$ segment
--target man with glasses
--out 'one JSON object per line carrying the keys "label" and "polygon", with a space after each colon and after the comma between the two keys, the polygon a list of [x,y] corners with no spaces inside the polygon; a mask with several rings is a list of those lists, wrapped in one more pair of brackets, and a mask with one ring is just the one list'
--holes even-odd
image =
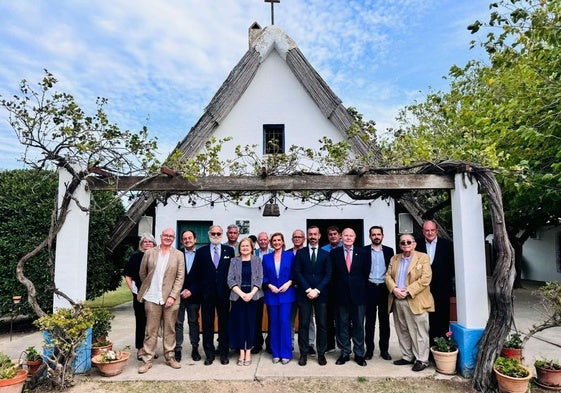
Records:
{"label": "man with glasses", "polygon": [[214,334],[215,312],[218,320],[218,348],[221,364],[225,365],[229,363],[228,355],[229,349],[228,329],[229,299],[230,290],[227,284],[227,278],[231,259],[235,256],[233,248],[229,246],[221,244],[223,233],[222,227],[213,224],[208,231],[210,244],[200,247],[195,254],[194,267],[198,272],[201,282],[201,311],[203,335],[203,347],[206,358],[203,364],[211,366],[215,357]]}
{"label": "man with glasses", "polygon": [[166,362],[170,367],[177,369],[181,367],[174,357],[174,351],[176,343],[175,330],[180,301],[180,292],[183,285],[185,271],[184,254],[172,247],[175,237],[174,229],[168,228],[163,230],[160,236],[160,245],[146,251],[142,260],[139,272],[142,283],[137,296],[139,301],[144,303],[147,319],[144,346],[143,364],[138,369],[138,373],[146,373],[152,366],[152,360],[154,356],[158,338],[158,331],[162,324],[164,354]]}
{"label": "man with glasses", "polygon": [[402,252],[392,257],[385,277],[385,282],[390,293],[388,299],[388,310],[393,311],[394,323],[402,355],[401,359],[394,361],[394,365],[408,365],[413,364],[412,371],[422,371],[428,366],[430,345],[429,334],[429,312],[434,311],[434,301],[430,291],[430,285],[432,274],[428,255],[415,250],[416,242],[411,234],[405,234],[400,237],[399,245]]}

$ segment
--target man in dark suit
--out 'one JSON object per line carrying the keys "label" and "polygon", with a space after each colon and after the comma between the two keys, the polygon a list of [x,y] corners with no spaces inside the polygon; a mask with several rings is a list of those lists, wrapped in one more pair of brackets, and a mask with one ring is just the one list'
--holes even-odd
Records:
{"label": "man in dark suit", "polygon": [[388,351],[389,347],[390,329],[389,316],[387,306],[388,300],[388,291],[385,282],[385,275],[391,258],[394,254],[394,249],[381,244],[384,237],[382,226],[372,226],[369,230],[369,236],[371,240],[371,245],[365,246],[365,251],[370,255],[371,265],[370,273],[368,279],[366,293],[366,308],[365,337],[366,353],[365,357],[367,360],[372,359],[374,350],[374,335],[377,315],[379,323],[379,344],[380,356],[386,360],[392,360]]}
{"label": "man in dark suit", "polygon": [[195,255],[196,234],[191,230],[185,230],[182,234],[182,239],[183,247],[179,250],[185,255],[185,277],[182,290],[180,294],[181,300],[177,321],[175,326],[176,336],[175,359],[180,362],[182,358],[182,346],[184,339],[184,328],[185,313],[187,313],[187,317],[189,329],[189,336],[192,347],[191,357],[195,361],[202,360],[198,350],[200,338],[199,329],[200,291],[200,279],[198,275],[197,269],[193,269]]}
{"label": "man in dark suit", "polygon": [[214,337],[214,321],[216,312],[218,320],[218,346],[221,364],[229,364],[228,355],[229,351],[228,328],[229,300],[230,289],[227,284],[227,279],[230,261],[234,256],[234,250],[229,246],[221,244],[223,231],[220,226],[214,225],[209,228],[208,234],[211,243],[198,249],[195,255],[194,265],[199,273],[201,285],[201,310],[203,334],[203,346],[206,358],[204,364],[209,365],[213,364],[215,354]]}
{"label": "man in dark suit", "polygon": [[450,316],[450,298],[453,294],[453,286],[455,274],[454,267],[453,244],[448,240],[438,236],[438,229],[436,223],[431,220],[426,220],[423,224],[422,229],[424,238],[417,241],[416,251],[425,253],[429,255],[432,273],[432,279],[430,283],[430,290],[433,296],[435,305],[435,311],[429,314],[429,334],[431,345],[435,345],[434,340],[435,337],[444,337],[449,330]]}
{"label": "man in dark suit", "polygon": [[328,292],[328,285],[331,278],[332,267],[328,252],[319,247],[320,229],[316,226],[310,226],[307,231],[308,246],[297,251],[293,268],[294,276],[297,286],[297,298],[299,314],[298,342],[300,353],[299,365],[303,366],[307,365],[307,358],[309,347],[309,327],[313,308],[316,320],[316,345],[319,365],[323,366],[327,364],[325,354],[327,347],[327,328],[326,324]]}
{"label": "man in dark suit", "polygon": [[370,272],[371,262],[369,256],[362,248],[354,247],[356,235],[353,229],[347,228],[342,231],[343,246],[336,248],[329,253],[332,264],[333,289],[335,293],[336,321],[337,331],[336,336],[338,345],[342,352],[335,363],[340,366],[350,360],[351,344],[351,337],[353,342],[354,361],[361,366],[366,366],[365,355],[364,328],[366,285]]}

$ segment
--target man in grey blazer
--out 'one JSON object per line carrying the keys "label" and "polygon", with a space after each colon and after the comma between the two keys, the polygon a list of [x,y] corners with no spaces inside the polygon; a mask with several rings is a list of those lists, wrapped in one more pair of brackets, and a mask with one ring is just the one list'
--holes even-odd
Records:
{"label": "man in grey blazer", "polygon": [[138,369],[138,373],[146,373],[152,366],[152,362],[158,338],[158,330],[161,323],[163,328],[164,357],[169,366],[176,369],[181,367],[174,357],[174,351],[176,343],[175,332],[175,325],[179,308],[181,290],[183,285],[185,271],[184,254],[172,247],[175,237],[174,229],[168,228],[163,230],[160,236],[160,245],[146,251],[142,260],[139,273],[142,283],[137,296],[138,300],[144,303],[147,318],[146,331],[144,342],[144,349],[145,355],[141,356],[144,363]]}

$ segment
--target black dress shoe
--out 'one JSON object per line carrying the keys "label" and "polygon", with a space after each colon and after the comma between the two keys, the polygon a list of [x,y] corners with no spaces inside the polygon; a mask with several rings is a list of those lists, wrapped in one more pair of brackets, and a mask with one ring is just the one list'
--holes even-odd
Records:
{"label": "black dress shoe", "polygon": [[181,351],[174,351],[174,355],[175,359],[177,362],[181,362],[182,356]]}
{"label": "black dress shoe", "polygon": [[327,363],[326,359],[324,355],[318,355],[318,364],[321,366],[325,366]]}
{"label": "black dress shoe", "polygon": [[385,360],[392,360],[392,359],[391,355],[387,352],[382,352],[380,356]]}
{"label": "black dress shoe", "polygon": [[427,365],[422,362],[418,361],[416,361],[413,366],[411,370],[416,372],[424,370],[427,366]]}
{"label": "black dress shoe", "polygon": [[206,358],[204,362],[204,365],[211,365],[213,363],[214,359],[215,358]]}
{"label": "black dress shoe", "polygon": [[308,349],[308,354],[311,356],[315,356],[316,354],[316,352],[313,346],[311,344]]}
{"label": "black dress shoe", "polygon": [[367,363],[364,358],[364,357],[354,355],[354,361],[360,366],[366,366],[367,364]]}
{"label": "black dress shoe", "polygon": [[193,347],[192,352],[192,359],[195,361],[200,361],[201,359],[201,355],[199,353],[197,348],[195,347]]}
{"label": "black dress shoe", "polygon": [[414,363],[413,361],[409,361],[405,359],[402,358],[393,362],[394,365],[410,365]]}
{"label": "black dress shoe", "polygon": [[221,364],[224,365],[225,365],[229,364],[229,359],[227,355],[221,355],[220,360]]}
{"label": "black dress shoe", "polygon": [[262,347],[256,347],[252,348],[250,352],[252,353],[250,354],[258,354],[262,351]]}
{"label": "black dress shoe", "polygon": [[342,355],[337,359],[336,364],[337,365],[344,365],[347,361],[351,360],[350,359],[349,355],[342,356],[344,355]]}
{"label": "black dress shoe", "polygon": [[301,366],[305,366],[307,363],[307,355],[301,355],[299,359],[298,364]]}
{"label": "black dress shoe", "polygon": [[365,360],[371,360],[373,357],[373,353],[371,352],[367,352],[364,357]]}

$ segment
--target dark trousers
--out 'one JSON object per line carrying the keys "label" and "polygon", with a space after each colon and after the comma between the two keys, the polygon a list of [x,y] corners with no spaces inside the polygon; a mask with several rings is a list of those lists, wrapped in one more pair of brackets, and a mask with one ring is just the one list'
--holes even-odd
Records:
{"label": "dark trousers", "polygon": [[189,329],[189,334],[190,342],[193,347],[198,347],[200,339],[199,326],[199,314],[200,304],[194,304],[188,303],[182,298],[180,305],[177,321],[175,326],[176,336],[176,344],[175,351],[182,351],[182,347],[184,339],[184,325],[185,315],[187,312],[187,318]]}
{"label": "dark trousers", "polygon": [[203,334],[203,347],[206,357],[210,359],[214,359],[215,346],[214,345],[214,329],[215,311],[218,319],[218,347],[220,356],[227,356],[229,351],[228,326],[228,319],[230,303],[229,299],[220,299],[211,296],[206,298],[205,298],[201,304],[201,311]]}
{"label": "dark trousers", "polygon": [[144,304],[139,302],[136,295],[137,294],[133,294],[133,307],[135,318],[135,348],[138,349],[143,348],[146,328],[146,314]]}
{"label": "dark trousers", "polygon": [[264,341],[263,336],[263,326],[262,324],[264,308],[264,302],[263,297],[255,301],[256,305],[256,319],[255,336],[255,340],[254,344],[255,348],[262,349]]}
{"label": "dark trousers", "polygon": [[445,337],[445,334],[449,331],[450,321],[450,300],[448,296],[442,297],[434,296],[433,294],[435,305],[435,312],[429,312],[429,330],[430,344],[431,346],[435,345],[434,340],[435,337]]}
{"label": "dark trousers", "polygon": [[326,324],[327,310],[327,304],[324,302],[320,303],[315,300],[299,301],[298,303],[299,317],[298,342],[300,355],[307,355],[309,347],[309,328],[312,312],[312,307],[315,314],[316,330],[316,346],[318,355],[324,355],[327,349],[327,328]]}
{"label": "dark trousers", "polygon": [[372,355],[375,347],[374,342],[374,338],[376,322],[376,317],[378,317],[379,327],[379,349],[381,353],[387,353],[389,348],[390,328],[389,316],[387,308],[388,302],[388,291],[385,283],[378,284],[368,283],[366,291],[367,295],[365,319],[365,337],[366,353]]}
{"label": "dark trousers", "polygon": [[336,314],[337,344],[341,350],[341,356],[348,356],[351,352],[351,338],[353,343],[353,351],[356,356],[365,357],[364,334],[365,305],[344,304],[346,305],[336,305]]}
{"label": "dark trousers", "polygon": [[255,343],[255,331],[256,323],[255,319],[256,315],[256,301],[252,301],[246,302],[239,298],[238,300],[231,303],[231,306],[229,318],[229,332],[230,348],[241,350],[247,350],[252,348]]}

